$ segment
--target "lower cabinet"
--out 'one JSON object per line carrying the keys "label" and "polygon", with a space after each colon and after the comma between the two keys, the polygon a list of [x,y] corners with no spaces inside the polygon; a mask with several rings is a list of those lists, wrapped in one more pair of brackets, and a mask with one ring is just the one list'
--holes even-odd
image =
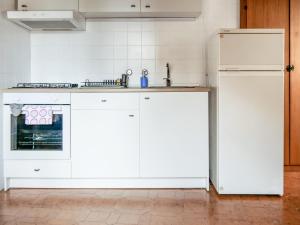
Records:
{"label": "lower cabinet", "polygon": [[140,113],[141,117],[140,132],[141,137],[140,160],[140,177],[175,178],[208,177],[209,166],[208,135],[208,93],[192,93],[143,93],[140,97]]}
{"label": "lower cabinet", "polygon": [[4,167],[5,177],[10,178],[71,178],[71,161],[67,160],[4,160]]}
{"label": "lower cabinet", "polygon": [[115,94],[98,95],[92,94],[77,94],[73,97],[71,129],[72,167],[72,178],[79,178],[204,178],[208,178],[209,165],[208,136],[208,93],[187,92],[169,93],[143,93],[136,95],[128,95],[126,99],[119,101],[124,95],[120,94],[120,98]]}
{"label": "lower cabinet", "polygon": [[47,188],[165,188],[204,188],[209,189],[209,174],[208,117],[208,92],[154,92],[144,93],[77,93],[71,94],[71,160],[51,160],[47,159],[41,160],[4,160],[4,170],[5,190],[12,187]]}
{"label": "lower cabinet", "polygon": [[138,177],[139,173],[139,114],[138,110],[125,110],[93,109],[95,110],[83,109],[81,110],[77,109],[72,111],[71,143],[72,149],[71,157],[72,159],[72,178],[129,178]]}

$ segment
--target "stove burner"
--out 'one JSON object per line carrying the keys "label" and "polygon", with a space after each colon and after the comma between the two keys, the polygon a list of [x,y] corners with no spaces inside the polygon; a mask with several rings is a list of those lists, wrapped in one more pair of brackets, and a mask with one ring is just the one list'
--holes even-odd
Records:
{"label": "stove burner", "polygon": [[15,88],[77,88],[78,86],[78,84],[66,83],[18,83],[16,87],[12,87]]}

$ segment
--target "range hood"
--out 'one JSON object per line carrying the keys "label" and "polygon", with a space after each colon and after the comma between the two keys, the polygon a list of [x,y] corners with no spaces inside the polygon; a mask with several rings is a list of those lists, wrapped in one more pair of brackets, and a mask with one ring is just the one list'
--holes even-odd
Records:
{"label": "range hood", "polygon": [[67,30],[80,31],[85,30],[85,17],[78,12],[74,11],[7,11],[6,14],[7,19],[31,31],[62,31]]}

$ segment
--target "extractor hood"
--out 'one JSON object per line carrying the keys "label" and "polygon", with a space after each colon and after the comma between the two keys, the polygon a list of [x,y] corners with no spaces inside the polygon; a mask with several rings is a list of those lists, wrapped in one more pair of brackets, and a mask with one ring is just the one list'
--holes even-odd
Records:
{"label": "extractor hood", "polygon": [[29,30],[34,31],[56,31],[71,30],[76,31],[85,30],[85,17],[78,12],[74,11],[7,11],[6,14],[7,19]]}

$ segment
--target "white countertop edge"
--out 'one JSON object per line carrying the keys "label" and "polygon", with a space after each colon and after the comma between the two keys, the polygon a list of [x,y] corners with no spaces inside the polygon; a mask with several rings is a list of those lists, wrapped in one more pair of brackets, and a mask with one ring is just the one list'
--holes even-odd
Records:
{"label": "white countertop edge", "polygon": [[134,93],[155,92],[210,92],[211,89],[208,87],[192,87],[194,88],[181,87],[175,88],[177,87],[174,87],[170,88],[148,88],[144,89],[140,88],[74,88],[70,89],[66,88],[65,89],[47,88],[18,88],[0,89],[1,94],[2,93]]}

